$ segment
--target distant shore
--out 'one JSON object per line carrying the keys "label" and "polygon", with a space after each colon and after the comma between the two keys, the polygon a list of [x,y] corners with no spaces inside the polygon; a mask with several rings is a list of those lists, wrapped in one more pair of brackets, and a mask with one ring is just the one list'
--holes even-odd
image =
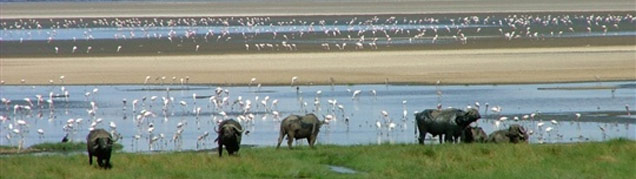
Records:
{"label": "distant shore", "polygon": [[600,47],[577,47],[461,50],[356,52],[328,53],[258,54],[200,55],[101,57],[86,57],[4,58],[0,59],[0,75],[5,84],[21,84],[21,79],[25,80],[25,85],[48,84],[50,79],[59,84],[59,76],[64,75],[66,84],[143,84],[146,76],[151,76],[149,83],[158,84],[161,77],[165,77],[165,82],[169,83],[173,76],[177,79],[189,77],[189,84],[247,85],[252,78],[256,78],[255,83],[266,85],[289,85],[293,76],[299,77],[297,83],[304,85],[331,84],[331,77],[335,84],[383,84],[387,82],[393,84],[434,84],[439,80],[444,84],[508,84],[607,81],[636,80],[636,46],[602,46]]}
{"label": "distant shore", "polygon": [[332,1],[312,1],[284,0],[282,1],[249,1],[233,2],[229,1],[217,2],[25,2],[0,3],[0,19],[13,18],[58,18],[81,17],[155,17],[178,16],[252,16],[297,15],[331,15],[376,14],[415,13],[474,13],[507,12],[511,13],[565,11],[633,11],[636,6],[636,2],[631,0],[615,0],[610,3],[604,1],[588,0],[540,0],[534,1],[512,0],[455,1],[439,1],[429,0],[399,1],[395,0],[381,1],[366,1],[354,0]]}

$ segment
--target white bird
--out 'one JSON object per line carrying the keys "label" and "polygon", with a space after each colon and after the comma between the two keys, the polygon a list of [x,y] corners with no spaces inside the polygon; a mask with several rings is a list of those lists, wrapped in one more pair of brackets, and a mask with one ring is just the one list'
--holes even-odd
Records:
{"label": "white bird", "polygon": [[179,128],[183,127],[184,124],[181,122],[179,122],[176,127]]}
{"label": "white bird", "polygon": [[492,107],[491,110],[492,112],[499,113],[501,112],[501,107],[499,106],[494,106],[496,107]]}
{"label": "white bird", "polygon": [[555,120],[551,120],[551,123],[554,125],[558,125],[558,122]]}
{"label": "white bird", "polygon": [[327,115],[326,117],[325,115],[325,122],[327,122],[327,123],[334,119],[335,118],[331,115]]}
{"label": "white bird", "polygon": [[553,128],[552,127],[548,127],[544,130],[547,132],[550,132]]}
{"label": "white bird", "polygon": [[153,127],[151,122],[151,127],[148,128],[148,132],[151,133],[153,132],[155,128],[154,129],[154,125]]}
{"label": "white bird", "polygon": [[297,76],[293,76],[291,79],[291,85],[292,87],[297,80],[299,78]]}
{"label": "white bird", "polygon": [[361,92],[361,90],[356,90],[353,92],[352,99],[355,99]]}
{"label": "white bird", "polygon": [[44,134],[44,130],[42,129],[38,129],[37,132],[39,135],[43,135]]}
{"label": "white bird", "polygon": [[146,76],[144,83],[144,85],[146,85],[150,79],[151,77],[150,76]]}
{"label": "white bird", "polygon": [[388,127],[389,131],[393,130],[396,126],[396,124],[392,122],[388,124],[390,125]]}
{"label": "white bird", "polygon": [[537,125],[537,127],[541,127],[545,124],[543,122],[539,122]]}
{"label": "white bird", "polygon": [[389,116],[387,115],[389,115],[387,111],[383,110],[382,109],[381,113],[385,118]]}
{"label": "white bird", "polygon": [[256,80],[256,78],[251,78],[250,85],[254,83]]}
{"label": "white bird", "polygon": [[116,124],[112,121],[111,121],[109,125],[111,129],[112,127],[113,130],[117,128]]}
{"label": "white bird", "polygon": [[381,129],[382,125],[380,121],[376,121],[376,127],[379,129]]}

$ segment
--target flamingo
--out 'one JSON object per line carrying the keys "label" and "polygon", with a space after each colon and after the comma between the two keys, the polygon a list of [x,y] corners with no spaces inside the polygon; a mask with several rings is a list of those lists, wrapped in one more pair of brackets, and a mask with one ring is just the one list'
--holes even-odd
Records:
{"label": "flamingo", "polygon": [[389,115],[387,111],[383,110],[382,109],[381,113],[384,118],[388,118],[388,114]]}
{"label": "flamingo", "polygon": [[117,126],[112,120],[109,125],[109,127],[113,130],[114,130],[118,127]]}
{"label": "flamingo", "polygon": [[40,128],[40,129],[37,130],[37,132],[40,136],[40,138],[42,138],[44,134],[44,130]]}
{"label": "flamingo", "polygon": [[361,92],[361,90],[355,90],[352,95],[352,99],[356,99]]}
{"label": "flamingo", "polygon": [[256,80],[256,79],[254,76],[253,79],[252,77],[248,86],[251,86]]}
{"label": "flamingo", "polygon": [[146,85],[150,79],[152,77],[150,76],[146,76],[144,83],[144,85]]}
{"label": "flamingo", "polygon": [[291,79],[291,86],[295,85],[294,84],[298,79],[298,77],[297,76],[293,76]]}

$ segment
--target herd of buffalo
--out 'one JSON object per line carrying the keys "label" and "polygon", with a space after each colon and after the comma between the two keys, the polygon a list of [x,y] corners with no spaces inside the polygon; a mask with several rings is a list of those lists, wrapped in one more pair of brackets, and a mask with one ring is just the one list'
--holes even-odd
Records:
{"label": "herd of buffalo", "polygon": [[[515,124],[510,125],[507,129],[499,130],[487,135],[481,127],[473,127],[469,125],[482,117],[476,109],[469,109],[465,111],[460,109],[448,108],[450,109],[428,109],[416,114],[415,118],[419,132],[418,142],[423,145],[427,132],[433,136],[439,136],[439,143],[448,142],[458,142],[461,138],[461,142],[469,143],[476,142],[507,143],[519,143],[528,141],[528,135],[526,131],[522,126]],[[313,114],[308,114],[304,116],[294,115],[287,116],[281,123],[277,148],[279,148],[286,135],[287,137],[287,143],[290,150],[294,140],[303,139],[307,139],[309,146],[313,148],[318,136],[319,130],[324,121],[319,120],[317,116]],[[105,130],[101,129],[95,129],[88,134],[87,139],[87,147],[89,159],[89,164],[92,164],[93,155],[97,157],[97,162],[99,166],[106,169],[111,168],[110,158],[114,141],[112,135]],[[218,138],[215,140],[218,144],[218,154],[221,158],[223,148],[226,149],[229,155],[233,155],[239,151],[243,129],[240,123],[232,119],[228,119],[220,123],[217,128]]]}

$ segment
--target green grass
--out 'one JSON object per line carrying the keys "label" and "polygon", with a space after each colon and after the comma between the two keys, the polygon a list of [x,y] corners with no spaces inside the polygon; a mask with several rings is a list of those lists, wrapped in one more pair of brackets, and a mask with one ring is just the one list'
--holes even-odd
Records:
{"label": "green grass", "polygon": [[[87,156],[79,154],[38,156],[28,155],[14,155],[0,158],[0,178],[218,178],[296,178],[300,177],[321,178],[636,178],[636,142],[622,139],[605,142],[598,142],[571,144],[518,144],[471,144],[417,145],[413,144],[395,145],[369,145],[347,146],[320,145],[315,149],[301,147],[293,150],[283,149],[277,150],[271,147],[241,149],[239,157],[227,157],[219,158],[215,153],[201,152],[181,152],[152,154],[115,153],[112,158],[113,170],[104,170],[97,168],[95,164],[89,167]],[[331,171],[327,165],[343,166],[359,172],[355,174],[341,174]]]}

